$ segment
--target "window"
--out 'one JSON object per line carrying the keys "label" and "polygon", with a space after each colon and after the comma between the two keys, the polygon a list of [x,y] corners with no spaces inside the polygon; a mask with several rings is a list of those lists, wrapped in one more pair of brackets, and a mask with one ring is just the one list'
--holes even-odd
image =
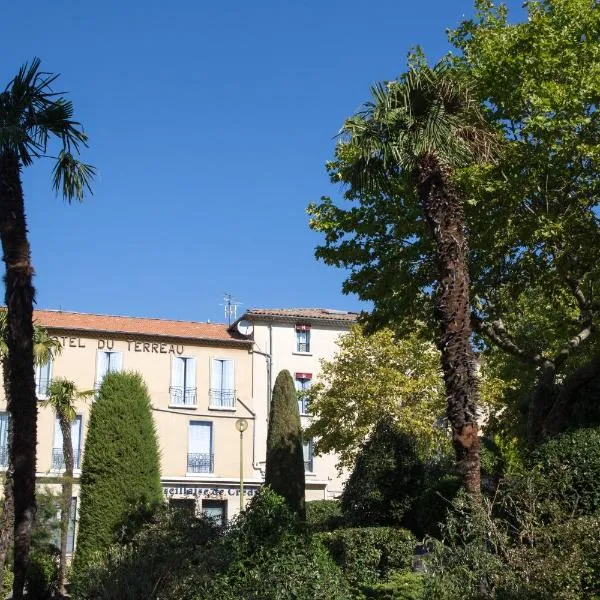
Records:
{"label": "window", "polygon": [[308,400],[306,396],[306,391],[310,388],[312,377],[312,373],[295,373],[295,384],[298,395],[298,405],[299,411],[301,415],[308,414]]}
{"label": "window", "polygon": [[188,357],[172,357],[172,363],[171,376],[170,399],[171,405],[180,406],[196,406],[196,359]]}
{"label": "window", "polygon": [[212,359],[211,368],[210,405],[212,408],[235,408],[235,388],[234,361],[230,359]]}
{"label": "window", "polygon": [[295,330],[296,328],[296,351],[303,353],[310,353],[310,332],[311,326],[306,324],[297,324]]}
{"label": "window", "polygon": [[[68,525],[67,540],[67,554],[73,554],[74,550],[77,509],[77,497],[73,497],[71,501],[70,516]],[[60,546],[60,540],[59,543]]]}
{"label": "window", "polygon": [[105,375],[112,372],[120,372],[122,369],[122,353],[114,351],[97,351],[96,388],[99,388]]}
{"label": "window", "polygon": [[227,502],[219,500],[202,500],[202,513],[216,524],[220,526],[225,526],[227,517],[226,510]]}
{"label": "window", "polygon": [[38,398],[46,398],[48,394],[48,388],[51,380],[52,366],[52,360],[50,360],[43,364],[35,366],[35,374],[36,394]]}
{"label": "window", "polygon": [[169,507],[173,510],[180,511],[191,517],[195,516],[196,506],[196,500],[187,498],[169,498]]}
{"label": "window", "polygon": [[9,455],[8,439],[9,419],[10,417],[8,413],[4,412],[0,412],[0,468],[4,468],[8,467]]}
{"label": "window", "polygon": [[190,421],[189,426],[187,469],[187,473],[212,473],[214,468],[212,430],[212,423],[208,422],[194,421]]}
{"label": "window", "polygon": [[[65,466],[63,447],[63,437],[59,419],[55,418],[55,423],[54,442],[52,454],[52,470],[63,470]],[[78,415],[71,425],[71,433],[73,450],[74,468],[79,470],[80,466],[81,451],[80,453],[82,422],[82,416]]]}
{"label": "window", "polygon": [[303,451],[304,459],[305,471],[312,472],[313,470],[313,440],[311,439],[303,442]]}

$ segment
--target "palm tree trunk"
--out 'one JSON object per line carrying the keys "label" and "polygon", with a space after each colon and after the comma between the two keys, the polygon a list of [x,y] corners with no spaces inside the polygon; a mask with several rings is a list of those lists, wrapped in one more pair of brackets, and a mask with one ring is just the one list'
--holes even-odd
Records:
{"label": "palm tree trunk", "polygon": [[[12,463],[9,456],[7,469],[5,473],[3,507],[2,520],[0,524],[0,589],[2,589],[4,581],[4,571],[12,537],[14,522],[13,470]],[[9,413],[11,408],[10,380],[6,356],[2,360],[3,376],[6,402]],[[8,448],[11,448],[12,438],[12,422],[9,418],[8,427]]]}
{"label": "palm tree trunk", "polygon": [[65,466],[65,470],[62,488],[61,527],[60,550],[59,578],[58,582],[59,592],[63,597],[66,593],[65,585],[67,566],[67,550],[68,532],[71,510],[73,482],[74,460],[71,429],[71,424],[64,414],[60,413],[59,419],[63,437],[63,451]]}
{"label": "palm tree trunk", "polygon": [[37,411],[33,362],[33,312],[34,290],[32,283],[33,270],[31,264],[18,157],[13,152],[5,151],[0,157],[0,235],[6,268],[5,282],[6,286],[8,364],[10,377],[13,435],[11,447],[11,456],[13,467],[15,521],[14,526],[14,575],[13,600],[22,600],[30,546],[31,532],[36,510],[35,494],[36,444]]}
{"label": "palm tree trunk", "polygon": [[463,479],[466,490],[471,496],[480,496],[480,481],[479,440],[476,408],[477,404],[477,380],[474,355],[470,343],[471,332],[469,302],[469,291],[470,283],[467,264],[467,247],[464,231],[464,216],[462,203],[454,191],[447,172],[439,163],[435,155],[427,154],[419,160],[415,173],[419,196],[430,231],[434,240],[439,280],[436,301],[436,312],[441,328],[439,344],[447,398],[447,415],[452,431],[457,467]]}

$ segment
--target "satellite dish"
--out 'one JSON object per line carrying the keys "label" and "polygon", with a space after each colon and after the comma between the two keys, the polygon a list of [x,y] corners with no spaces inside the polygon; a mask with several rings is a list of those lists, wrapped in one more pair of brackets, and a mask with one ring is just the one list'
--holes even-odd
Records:
{"label": "satellite dish", "polygon": [[253,326],[251,322],[247,320],[243,319],[237,323],[237,329],[240,334],[244,336],[248,336],[252,335],[253,331]]}

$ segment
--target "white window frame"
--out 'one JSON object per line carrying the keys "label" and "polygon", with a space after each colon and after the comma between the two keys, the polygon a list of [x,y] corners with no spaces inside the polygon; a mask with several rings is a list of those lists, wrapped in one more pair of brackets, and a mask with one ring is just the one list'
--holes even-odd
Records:
{"label": "white window frame", "polygon": [[[171,374],[169,396],[169,406],[175,408],[197,408],[197,357],[185,355],[179,356],[172,356],[171,363]],[[174,395],[177,391],[173,388],[181,388],[181,382],[175,380],[175,365],[177,360],[184,360],[184,381],[183,402],[174,401]],[[192,361],[188,363],[194,366],[190,369],[194,374],[190,379],[194,385],[187,385],[188,361]],[[190,390],[191,402],[186,402],[186,390]]]}
{"label": "white window frame", "polygon": [[[75,419],[71,424],[71,431],[73,434],[73,425],[79,420],[79,435],[77,440],[72,438],[74,461],[74,471],[78,473],[81,469],[82,455],[83,425],[83,415],[78,413]],[[55,417],[55,423],[53,440],[52,453],[53,453],[51,470],[56,471],[64,471],[64,455],[62,458],[62,467],[57,469],[54,465],[54,453],[60,450],[61,454],[64,454],[61,440],[60,447],[57,443],[57,432],[60,436],[62,441],[62,433],[58,417]],[[78,459],[76,457],[76,453],[80,453]]]}
{"label": "white window frame", "polygon": [[[46,363],[40,364],[35,364],[35,374],[36,396],[39,399],[44,399],[48,398],[48,389],[50,385],[52,379],[53,365],[53,360],[51,357]],[[45,388],[41,391],[42,375],[44,369],[47,369],[47,378],[45,382]]]}
{"label": "white window frame", "polygon": [[[208,475],[214,474],[214,424],[212,421],[200,419],[191,419],[188,423],[187,443],[186,468],[187,474],[191,476]],[[209,454],[209,471],[189,471],[189,458],[190,454],[197,454],[190,452],[190,435],[193,424],[199,424],[208,425],[210,429]],[[205,453],[197,453],[200,454],[207,454]]]}
{"label": "white window frame", "polygon": [[[234,358],[227,356],[213,356],[210,358],[209,381],[209,409],[230,411],[234,411],[236,408],[236,366]],[[216,360],[222,363],[226,361],[231,363],[233,372],[232,381],[233,388],[223,388],[222,374],[221,375],[221,384],[220,388],[213,388],[213,383],[216,376],[214,372],[214,364]],[[223,392],[230,393],[231,397],[228,402],[223,403]],[[221,402],[217,403],[213,401],[213,397],[217,396],[217,395],[221,397]]]}
{"label": "white window frame", "polygon": [[[98,350],[96,356],[96,378],[95,385],[96,389],[99,389],[102,383],[103,379],[108,373],[117,372],[122,372],[123,368],[123,352],[115,350]],[[101,377],[99,371],[100,366],[99,359],[100,355],[117,355],[120,357],[119,362],[119,369],[107,369]],[[111,362],[109,357],[109,363]]]}
{"label": "white window frame", "polygon": [[[314,473],[314,442],[312,438],[303,441],[303,449],[304,467],[306,473]],[[309,449],[308,450],[308,460],[306,460],[305,448]]]}
{"label": "white window frame", "polygon": [[[310,354],[312,345],[311,342],[311,328],[303,330],[295,330],[296,352],[294,353],[303,354]],[[304,344],[306,349],[302,350],[301,348],[301,344]],[[304,338],[301,336],[305,336]]]}
{"label": "white window frame", "polygon": [[[312,383],[312,379],[310,378],[298,377],[296,374],[294,381],[296,390],[299,394],[307,391],[311,387]],[[299,397],[298,400],[298,404],[299,412],[301,416],[309,415],[308,410],[303,410],[306,406],[306,400]],[[305,384],[308,383],[308,385]]]}

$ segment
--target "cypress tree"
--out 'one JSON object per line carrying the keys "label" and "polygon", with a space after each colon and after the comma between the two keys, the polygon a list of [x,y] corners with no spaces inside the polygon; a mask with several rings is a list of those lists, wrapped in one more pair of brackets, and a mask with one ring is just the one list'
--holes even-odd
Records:
{"label": "cypress tree", "polygon": [[92,407],[81,474],[81,513],[78,540],[74,566],[75,571],[80,574],[95,551],[105,549],[118,540],[123,527],[134,511],[142,507],[146,509],[153,507],[162,501],[158,445],[147,387],[138,373],[109,373],[104,378],[97,398]]}
{"label": "cypress tree", "polygon": [[287,370],[283,370],[277,376],[273,390],[268,429],[265,482],[272,490],[283,497],[295,513],[302,519],[305,515],[305,480],[303,450],[300,416],[298,408],[297,395],[292,377]]}

